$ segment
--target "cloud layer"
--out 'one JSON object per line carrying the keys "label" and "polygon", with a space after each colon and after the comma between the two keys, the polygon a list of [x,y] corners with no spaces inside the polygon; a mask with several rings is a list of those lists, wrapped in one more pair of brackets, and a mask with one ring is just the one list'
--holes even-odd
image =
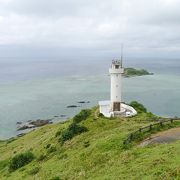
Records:
{"label": "cloud layer", "polygon": [[65,0],[37,0],[26,1],[22,0],[0,0],[0,47],[25,46],[31,47],[68,49],[90,49],[95,51],[111,52],[115,54],[118,54],[121,44],[124,43],[126,48],[127,53],[146,56],[154,56],[155,54],[158,56],[180,56],[180,47],[179,49],[180,41],[180,1],[176,0],[153,0],[149,1],[139,0]]}

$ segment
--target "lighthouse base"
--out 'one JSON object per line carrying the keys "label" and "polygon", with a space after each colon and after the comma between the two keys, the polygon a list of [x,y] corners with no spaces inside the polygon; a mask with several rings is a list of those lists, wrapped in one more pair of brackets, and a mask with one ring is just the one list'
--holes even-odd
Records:
{"label": "lighthouse base", "polygon": [[100,113],[104,115],[106,117],[128,117],[135,116],[137,113],[137,111],[132,107],[123,103],[121,103],[121,106],[120,111],[112,111],[110,107],[111,107],[110,105],[110,101],[99,101]]}

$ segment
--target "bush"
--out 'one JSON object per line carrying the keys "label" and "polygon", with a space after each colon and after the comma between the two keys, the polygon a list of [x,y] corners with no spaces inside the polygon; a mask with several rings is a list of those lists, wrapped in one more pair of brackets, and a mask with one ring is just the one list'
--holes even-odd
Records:
{"label": "bush", "polygon": [[34,175],[38,173],[40,169],[39,167],[36,167],[32,169],[27,173],[30,175]]}
{"label": "bush", "polygon": [[84,144],[85,149],[86,147],[90,146],[90,142],[89,141],[85,141]]}
{"label": "bush", "polygon": [[47,144],[46,147],[46,149],[50,148],[51,144]]}
{"label": "bush", "polygon": [[139,113],[145,112],[146,114],[147,110],[142,104],[141,104],[136,101],[132,101],[129,105],[131,106]]}
{"label": "bush", "polygon": [[57,150],[55,146],[51,146],[47,151],[49,153],[55,152]]}
{"label": "bush", "polygon": [[71,139],[76,135],[80,134],[87,131],[87,128],[83,126],[77,125],[76,123],[72,123],[63,133],[62,131],[62,134],[59,140],[62,144],[66,141]]}
{"label": "bush", "polygon": [[27,164],[31,162],[35,157],[32,152],[26,152],[24,153],[18,154],[11,159],[13,160],[11,160],[9,165],[9,169],[11,172],[16,170],[17,169],[22,167]]}
{"label": "bush", "polygon": [[62,131],[63,130],[60,130],[56,132],[55,137],[57,137],[61,135]]}
{"label": "bush", "polygon": [[50,179],[51,180],[59,180],[61,179],[57,176]]}
{"label": "bush", "polygon": [[98,116],[100,117],[104,117],[105,116],[101,113],[100,112]]}
{"label": "bush", "polygon": [[84,110],[80,110],[82,111],[78,114],[74,116],[73,121],[74,123],[78,123],[82,121],[87,119],[90,115],[91,114],[91,110],[89,109],[82,109]]}
{"label": "bush", "polygon": [[46,155],[45,154],[41,154],[37,159],[37,161],[44,161],[42,160],[46,159]]}
{"label": "bush", "polygon": [[65,153],[61,154],[58,158],[61,160],[67,159],[68,157],[69,156]]}
{"label": "bush", "polygon": [[153,119],[158,119],[158,117],[156,117],[153,113],[149,112],[147,112],[147,117]]}

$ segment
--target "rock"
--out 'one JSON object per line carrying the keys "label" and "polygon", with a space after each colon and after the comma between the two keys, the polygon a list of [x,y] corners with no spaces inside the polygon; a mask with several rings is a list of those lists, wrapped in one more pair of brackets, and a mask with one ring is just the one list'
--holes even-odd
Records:
{"label": "rock", "polygon": [[66,117],[66,115],[60,115],[60,117]]}
{"label": "rock", "polygon": [[78,103],[82,104],[86,103],[90,103],[90,101],[79,101]]}
{"label": "rock", "polygon": [[80,106],[75,105],[70,105],[66,107],[69,108],[76,108]]}
{"label": "rock", "polygon": [[17,137],[21,137],[25,135],[25,133],[21,133],[17,135]]}
{"label": "rock", "polygon": [[44,126],[45,125],[53,123],[52,122],[51,123],[52,119],[43,120],[39,119],[36,120],[29,123],[30,125],[34,125],[36,127]]}
{"label": "rock", "polygon": [[57,116],[53,116],[56,118],[57,117],[60,117],[56,115]]}
{"label": "rock", "polygon": [[22,122],[19,121],[15,124],[19,125],[23,123]]}
{"label": "rock", "polygon": [[54,123],[52,121],[52,119],[43,120],[39,119],[33,121],[31,121],[19,127],[18,127],[17,131],[23,130],[27,129],[34,128],[42,126],[49,124],[50,124]]}
{"label": "rock", "polygon": [[79,101],[78,103],[82,104],[87,102],[83,101]]}
{"label": "rock", "polygon": [[17,129],[17,131],[23,130],[33,128],[37,127],[35,125],[27,124],[26,124],[22,126]]}

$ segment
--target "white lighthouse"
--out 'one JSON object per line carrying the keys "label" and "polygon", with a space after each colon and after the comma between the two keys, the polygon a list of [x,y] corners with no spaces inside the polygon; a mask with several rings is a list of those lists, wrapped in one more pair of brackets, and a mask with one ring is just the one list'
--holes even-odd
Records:
{"label": "white lighthouse", "polygon": [[122,82],[121,84],[122,79],[122,75],[124,72],[124,70],[122,66],[122,60],[115,59],[117,60],[113,60],[112,63],[111,68],[109,70],[111,81],[110,99],[110,110],[116,113],[121,112],[121,106],[122,98],[121,100],[122,86]]}
{"label": "white lighthouse", "polygon": [[99,101],[100,113],[101,113],[106,117],[122,116],[126,117],[133,116],[137,114],[136,110],[132,107],[126,104],[122,103],[122,74],[124,73],[124,69],[122,66],[122,57],[121,60],[117,59],[112,60],[112,63],[110,68],[109,71],[111,81],[110,94],[110,100],[103,101]]}

